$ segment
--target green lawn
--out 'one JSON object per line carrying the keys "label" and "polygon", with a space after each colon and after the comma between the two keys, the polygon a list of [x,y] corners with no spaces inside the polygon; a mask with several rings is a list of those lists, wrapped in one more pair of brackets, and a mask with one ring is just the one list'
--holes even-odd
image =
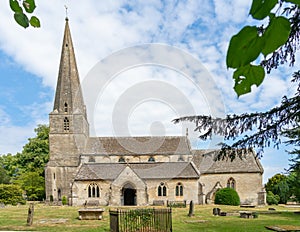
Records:
{"label": "green lawn", "polygon": [[[300,226],[300,214],[295,214],[294,211],[300,211],[300,208],[289,208],[282,206],[275,206],[277,214],[263,214],[263,212],[268,211],[268,207],[249,209],[248,210],[259,212],[258,218],[254,219],[244,219],[237,216],[213,216],[212,211],[213,207],[219,207],[222,211],[231,212],[246,211],[240,207],[228,206],[211,206],[195,206],[195,217],[188,217],[188,208],[173,208],[172,214],[173,226],[173,231],[177,232],[212,231],[228,231],[241,232],[247,231],[251,232],[256,231],[268,231],[264,226],[285,225]],[[28,206],[11,206],[0,209],[0,230],[14,230],[47,231],[95,231],[100,232],[105,231],[109,231],[109,207],[105,208],[104,219],[97,221],[92,220],[88,221],[84,221],[78,220],[78,207],[72,207],[64,206],[60,207],[54,206],[47,206],[40,204],[35,204],[34,221],[31,227],[26,226]]]}

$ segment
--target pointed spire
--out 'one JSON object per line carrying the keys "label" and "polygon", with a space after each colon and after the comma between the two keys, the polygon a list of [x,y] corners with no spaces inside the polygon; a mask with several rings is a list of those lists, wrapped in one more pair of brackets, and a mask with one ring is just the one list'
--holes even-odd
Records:
{"label": "pointed spire", "polygon": [[68,18],[66,18],[65,25],[64,35],[61,53],[61,57],[58,76],[55,99],[54,104],[54,111],[58,111],[58,113],[65,113],[72,114],[73,112],[86,114],[85,109],[80,83],[79,76],[76,63],[75,54],[70,32]]}

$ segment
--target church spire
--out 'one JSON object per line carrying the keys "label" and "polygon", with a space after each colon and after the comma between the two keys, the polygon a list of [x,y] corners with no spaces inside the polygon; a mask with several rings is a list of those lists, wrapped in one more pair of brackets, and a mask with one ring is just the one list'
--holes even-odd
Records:
{"label": "church spire", "polygon": [[74,50],[69,25],[68,18],[66,18],[65,25],[64,35],[61,53],[61,57],[58,76],[54,106],[53,110],[59,113],[69,113],[67,114],[80,113],[86,115],[85,109],[79,77],[76,62]]}

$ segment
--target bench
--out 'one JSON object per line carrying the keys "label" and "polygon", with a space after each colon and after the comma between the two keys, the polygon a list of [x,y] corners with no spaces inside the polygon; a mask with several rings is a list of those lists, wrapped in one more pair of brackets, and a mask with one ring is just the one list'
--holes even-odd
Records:
{"label": "bench", "polygon": [[102,215],[104,211],[104,209],[100,208],[83,208],[78,210],[79,215],[79,219],[82,220],[100,220],[102,219]]}

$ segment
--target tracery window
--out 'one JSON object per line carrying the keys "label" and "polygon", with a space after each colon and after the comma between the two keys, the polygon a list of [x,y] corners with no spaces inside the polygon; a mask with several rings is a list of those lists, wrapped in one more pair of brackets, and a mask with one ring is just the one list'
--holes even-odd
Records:
{"label": "tracery window", "polygon": [[69,119],[66,117],[64,119],[64,131],[69,131],[70,127]]}
{"label": "tracery window", "polygon": [[91,183],[88,187],[88,197],[91,198],[100,197],[100,190],[99,186],[95,183]]}
{"label": "tracery window", "polygon": [[158,187],[158,196],[167,196],[167,189],[164,183],[162,181]]}
{"label": "tracery window", "polygon": [[228,179],[227,183],[227,187],[230,188],[235,189],[236,185],[236,182],[235,181],[232,177]]}
{"label": "tracery window", "polygon": [[183,196],[183,185],[180,183],[179,182],[176,186],[175,191],[175,195],[178,196]]}

